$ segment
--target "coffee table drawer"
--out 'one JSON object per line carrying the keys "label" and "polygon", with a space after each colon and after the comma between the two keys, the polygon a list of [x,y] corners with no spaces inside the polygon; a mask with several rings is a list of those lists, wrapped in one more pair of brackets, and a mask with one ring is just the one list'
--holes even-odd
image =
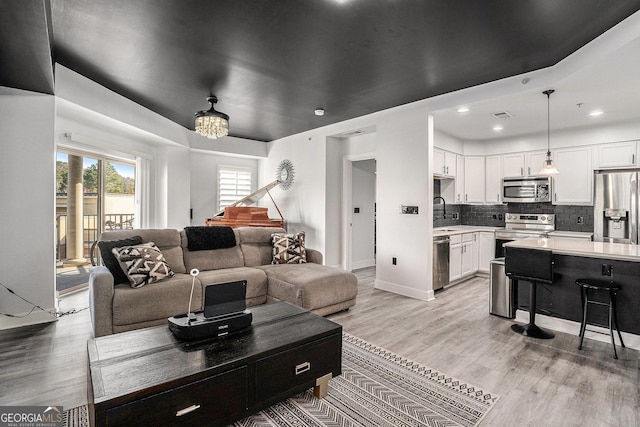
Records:
{"label": "coffee table drawer", "polygon": [[316,379],[330,373],[337,375],[341,373],[341,359],[342,339],[341,334],[325,340],[283,352],[258,361],[256,367],[256,396],[259,401],[279,395],[304,384],[309,384],[314,387]]}
{"label": "coffee table drawer", "polygon": [[240,368],[145,398],[128,403],[106,411],[106,426],[153,426],[164,425],[181,426],[186,425],[201,426],[206,424],[207,420],[234,420],[246,410],[248,396],[247,385],[248,381],[247,366]]}

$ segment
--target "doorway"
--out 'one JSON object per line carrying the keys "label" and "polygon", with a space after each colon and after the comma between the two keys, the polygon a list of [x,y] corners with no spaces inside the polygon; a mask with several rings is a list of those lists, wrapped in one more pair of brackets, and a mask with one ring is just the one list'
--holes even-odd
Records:
{"label": "doorway", "polygon": [[374,153],[364,153],[344,156],[343,166],[343,268],[348,271],[375,266],[376,250],[376,162]]}
{"label": "doorway", "polygon": [[135,213],[135,164],[87,153],[64,151],[57,151],[56,157],[56,290],[62,294],[84,288],[88,282],[89,268],[99,262],[95,258],[94,244],[103,231],[108,230],[133,228]]}

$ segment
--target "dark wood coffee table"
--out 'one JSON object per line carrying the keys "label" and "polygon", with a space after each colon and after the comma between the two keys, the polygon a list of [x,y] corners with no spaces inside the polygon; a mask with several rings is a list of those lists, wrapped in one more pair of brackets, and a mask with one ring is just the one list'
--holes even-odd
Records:
{"label": "dark wood coffee table", "polygon": [[179,342],[166,326],[154,327],[88,340],[89,366],[88,394],[91,424],[95,426],[225,425],[312,387],[319,398],[325,395],[329,378],[341,374],[342,326],[292,305],[284,302],[252,307],[253,323],[250,330],[221,339],[211,339],[194,342]]}

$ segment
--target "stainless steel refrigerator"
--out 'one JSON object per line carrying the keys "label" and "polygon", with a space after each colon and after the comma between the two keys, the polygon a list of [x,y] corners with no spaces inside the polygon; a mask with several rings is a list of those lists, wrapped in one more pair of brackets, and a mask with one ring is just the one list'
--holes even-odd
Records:
{"label": "stainless steel refrigerator", "polygon": [[594,171],[594,241],[618,243],[627,243],[638,244],[638,210],[639,178],[640,170],[618,170],[614,171]]}

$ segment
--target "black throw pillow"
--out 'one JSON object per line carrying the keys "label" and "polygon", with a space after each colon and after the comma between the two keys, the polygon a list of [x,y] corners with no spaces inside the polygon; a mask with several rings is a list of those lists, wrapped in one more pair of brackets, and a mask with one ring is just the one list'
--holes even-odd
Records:
{"label": "black throw pillow", "polygon": [[129,283],[129,279],[122,269],[121,265],[112,252],[113,248],[143,244],[141,236],[132,236],[134,237],[117,240],[98,241],[98,245],[104,266],[110,271],[114,278],[114,285],[122,283]]}

